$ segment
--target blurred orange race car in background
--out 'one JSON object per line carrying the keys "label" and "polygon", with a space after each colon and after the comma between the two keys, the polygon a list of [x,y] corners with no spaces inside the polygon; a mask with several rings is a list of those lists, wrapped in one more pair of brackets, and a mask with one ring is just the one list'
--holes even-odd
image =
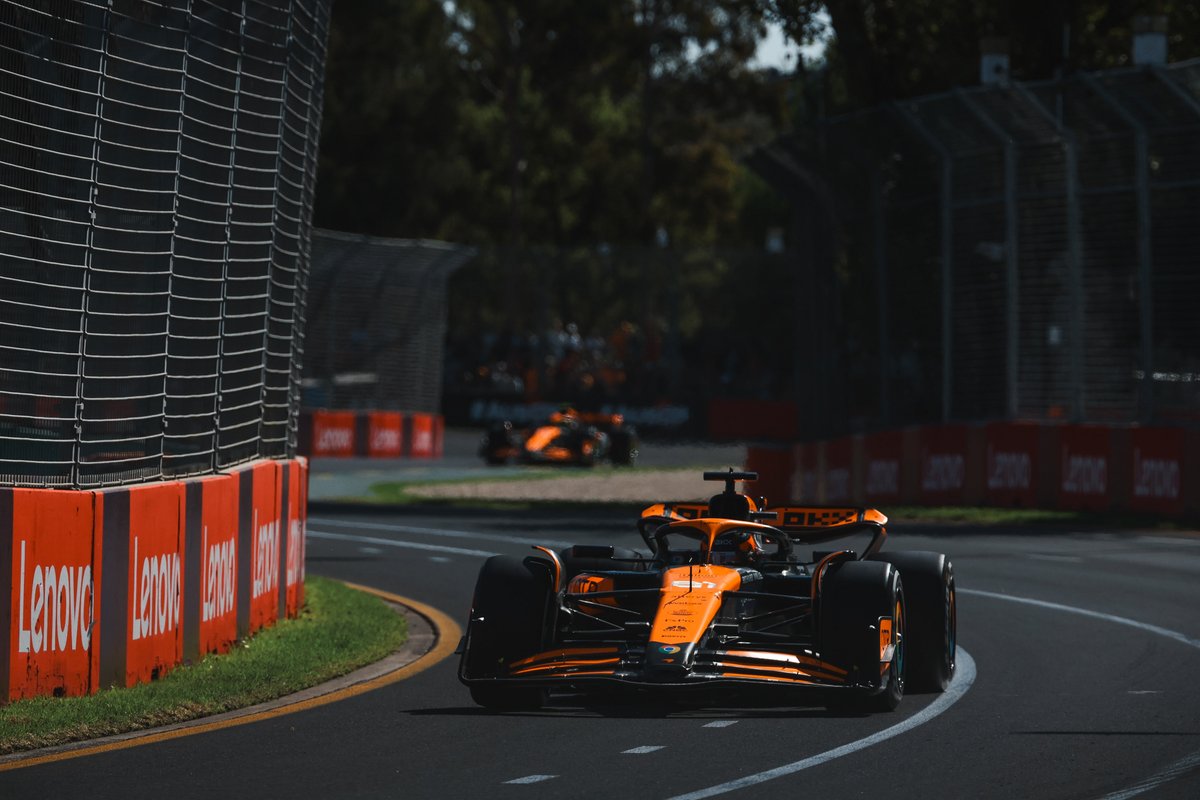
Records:
{"label": "blurred orange race car in background", "polygon": [[632,465],[638,456],[636,431],[625,423],[622,414],[612,414],[579,412],[567,406],[552,414],[545,423],[530,429],[517,429],[508,421],[492,426],[482,437],[479,453],[488,464],[498,465],[513,462],[529,464],[566,464],[591,466],[600,461],[607,460],[616,465]]}

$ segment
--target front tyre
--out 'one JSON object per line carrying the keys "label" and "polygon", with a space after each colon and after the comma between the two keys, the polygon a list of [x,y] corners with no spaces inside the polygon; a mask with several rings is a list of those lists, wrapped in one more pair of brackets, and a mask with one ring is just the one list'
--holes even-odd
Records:
{"label": "front tyre", "polygon": [[[853,561],[831,567],[824,577],[820,594],[819,635],[822,658],[849,670],[849,678],[863,688],[831,692],[827,705],[831,710],[858,712],[891,711],[898,707],[905,691],[906,629],[907,606],[900,574],[892,565],[863,561]],[[880,639],[880,618],[891,619],[891,661],[883,661],[885,643]]]}
{"label": "front tyre", "polygon": [[[547,640],[546,631],[550,624],[550,608],[553,595],[550,574],[532,559],[522,559],[510,556],[493,556],[481,567],[473,598],[466,645],[460,667],[461,676],[470,679],[505,678],[512,662],[539,652]],[[473,700],[484,707],[500,710],[530,709],[541,706],[547,697],[544,690],[496,682],[468,684]]]}

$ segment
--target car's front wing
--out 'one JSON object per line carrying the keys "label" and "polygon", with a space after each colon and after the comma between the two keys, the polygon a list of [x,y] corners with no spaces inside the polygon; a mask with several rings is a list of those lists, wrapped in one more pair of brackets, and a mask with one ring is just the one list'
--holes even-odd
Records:
{"label": "car's front wing", "polygon": [[512,662],[503,674],[482,679],[459,673],[464,683],[497,683],[584,688],[590,685],[607,684],[632,688],[699,689],[730,685],[837,689],[846,688],[878,688],[859,681],[845,669],[809,654],[747,648],[699,649],[690,664],[646,666],[644,649],[625,645],[597,645],[556,647]]}

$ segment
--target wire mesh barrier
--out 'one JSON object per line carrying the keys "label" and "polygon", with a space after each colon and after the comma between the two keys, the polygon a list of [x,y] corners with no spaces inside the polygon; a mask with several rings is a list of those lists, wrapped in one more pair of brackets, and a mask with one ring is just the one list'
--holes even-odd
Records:
{"label": "wire mesh barrier", "polygon": [[1057,81],[981,87],[911,100],[828,121],[812,137],[784,137],[755,154],[755,167],[797,202],[803,241],[798,267],[807,292],[823,298],[798,344],[810,348],[807,370],[823,397],[807,399],[808,435],[828,435],[915,422],[1014,418],[1177,423],[1200,420],[1200,323],[1194,309],[1200,286],[1195,258],[1200,242],[1195,210],[1200,202],[1200,62],[1090,74],[1078,73]]}
{"label": "wire mesh barrier", "polygon": [[443,352],[447,325],[447,282],[451,274],[475,255],[473,248],[425,240],[398,240],[318,230],[312,234],[313,251],[304,366],[304,406],[346,409],[389,409],[413,412],[439,412],[441,407]]}
{"label": "wire mesh barrier", "polygon": [[707,403],[714,397],[791,398],[802,380],[795,355],[798,322],[806,313],[792,289],[794,271],[787,255],[751,249],[673,248],[602,245],[591,247],[488,248],[452,278],[450,289],[450,329],[445,373],[447,397],[443,404],[449,423],[487,421],[469,410],[495,402],[509,416],[512,404],[570,403],[586,410],[609,410],[638,415],[640,428],[679,428],[678,409],[690,409],[692,423],[701,424]]}
{"label": "wire mesh barrier", "polygon": [[0,266],[0,484],[86,487],[208,472],[259,457],[294,453],[311,215],[330,0],[217,2],[213,0],[13,2],[0,2]]}

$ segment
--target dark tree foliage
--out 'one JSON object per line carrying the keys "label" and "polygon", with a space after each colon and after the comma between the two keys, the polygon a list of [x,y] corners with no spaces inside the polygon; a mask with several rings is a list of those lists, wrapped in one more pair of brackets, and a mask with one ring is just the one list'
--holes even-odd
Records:
{"label": "dark tree foliage", "polygon": [[[316,211],[317,225],[380,235],[439,238],[479,244],[572,247],[609,243],[651,244],[665,235],[672,245],[762,245],[765,228],[778,224],[782,211],[741,161],[755,147],[821,116],[978,82],[980,39],[1008,37],[1014,79],[1047,79],[1076,70],[1128,65],[1134,16],[1158,12],[1168,17],[1170,58],[1179,60],[1200,55],[1200,4],[1187,0],[695,0],[337,0],[333,10]],[[829,39],[823,63],[800,65],[791,76],[749,66],[767,22],[779,23],[795,42]]]}
{"label": "dark tree foliage", "polygon": [[1200,6],[1192,0],[971,0],[965,3],[924,0],[765,0],[769,18],[781,24],[794,41],[809,42],[826,35],[825,24],[833,30],[826,64],[824,110],[833,111],[870,106],[882,101],[941,91],[978,82],[980,43],[984,38],[1001,37],[1009,40],[1012,78],[1019,80],[1049,79],[1074,71],[1126,66],[1131,62],[1132,22],[1137,15],[1160,14],[1167,17],[1170,60],[1182,60],[1200,55]]}
{"label": "dark tree foliage", "polygon": [[451,4],[430,0],[339,0],[333,10],[316,224],[383,235],[433,237],[481,244],[573,246],[601,242],[649,243],[664,232],[674,244],[741,241],[739,211],[759,184],[748,178],[740,157],[783,130],[785,85],[776,75],[747,66],[765,29],[758,0],[459,0]]}

